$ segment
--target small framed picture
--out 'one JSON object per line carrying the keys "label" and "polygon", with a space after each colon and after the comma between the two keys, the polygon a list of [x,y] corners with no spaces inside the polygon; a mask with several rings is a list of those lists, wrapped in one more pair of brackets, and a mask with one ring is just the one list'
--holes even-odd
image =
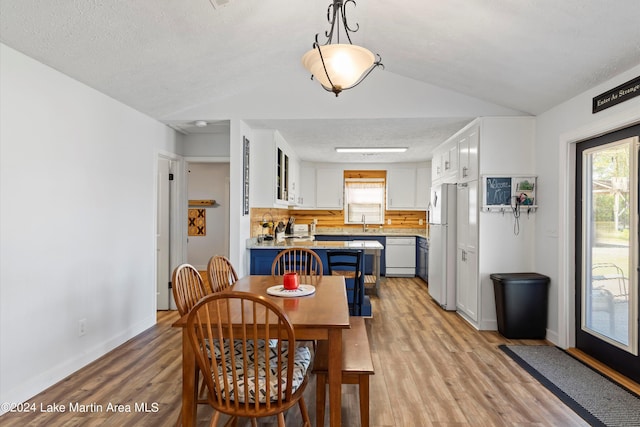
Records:
{"label": "small framed picture", "polygon": [[249,165],[250,151],[250,144],[249,139],[243,136],[243,216],[248,215],[249,213],[249,187],[250,169]]}

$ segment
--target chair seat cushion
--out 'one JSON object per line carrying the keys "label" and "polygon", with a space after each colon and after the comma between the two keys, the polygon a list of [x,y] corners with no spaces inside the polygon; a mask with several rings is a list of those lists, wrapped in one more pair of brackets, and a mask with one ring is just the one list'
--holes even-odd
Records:
{"label": "chair seat cushion", "polygon": [[[257,362],[258,376],[258,401],[266,404],[267,388],[269,388],[271,401],[276,401],[278,397],[278,385],[280,381],[283,392],[286,386],[286,366],[289,355],[288,345],[284,342],[281,349],[282,357],[282,373],[277,372],[277,347],[268,347],[269,361],[265,360],[264,342],[262,342],[258,351],[259,358]],[[245,383],[246,381],[250,392],[248,402],[255,403],[256,375],[254,369],[255,351],[249,354],[250,362],[250,368],[247,372],[243,372],[242,348],[236,345],[234,354],[237,379],[237,385],[229,399],[244,403],[247,399],[245,395]],[[294,350],[294,364],[292,384],[292,392],[295,393],[304,380],[311,361],[311,353],[308,347],[296,346]],[[226,372],[223,372],[223,367],[221,361],[218,366],[220,388],[223,389],[225,378],[230,383],[234,383],[233,369],[230,354],[225,354],[226,364]],[[270,369],[270,383],[266,382],[266,368]],[[280,397],[284,398],[284,391]]]}
{"label": "chair seat cushion", "polygon": [[[214,341],[213,339],[214,354],[217,360],[221,358],[220,346],[219,342],[216,338]],[[236,352],[240,352],[242,347],[242,340],[234,340],[234,348],[236,348]],[[206,341],[207,356],[211,359],[211,346],[208,340],[204,340]],[[277,347],[278,339],[270,339],[268,342],[270,347]],[[258,346],[264,346],[264,340],[258,340]],[[229,345],[225,346],[225,351],[228,356],[229,349]],[[250,349],[252,349],[252,344],[248,343]],[[224,340],[228,342],[227,338]]]}

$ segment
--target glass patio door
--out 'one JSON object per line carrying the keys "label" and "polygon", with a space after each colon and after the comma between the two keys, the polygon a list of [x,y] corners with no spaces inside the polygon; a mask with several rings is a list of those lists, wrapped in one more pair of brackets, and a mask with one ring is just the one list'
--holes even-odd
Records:
{"label": "glass patio door", "polygon": [[640,125],[580,143],[577,147],[576,209],[576,347],[636,381],[640,381],[640,359],[638,355],[638,184],[638,146]]}

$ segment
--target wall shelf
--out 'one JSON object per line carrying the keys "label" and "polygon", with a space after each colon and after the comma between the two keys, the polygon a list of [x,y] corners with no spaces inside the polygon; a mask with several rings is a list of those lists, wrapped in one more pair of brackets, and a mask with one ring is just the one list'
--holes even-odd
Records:
{"label": "wall shelf", "polygon": [[215,204],[215,200],[189,200],[188,202],[189,206],[212,206]]}

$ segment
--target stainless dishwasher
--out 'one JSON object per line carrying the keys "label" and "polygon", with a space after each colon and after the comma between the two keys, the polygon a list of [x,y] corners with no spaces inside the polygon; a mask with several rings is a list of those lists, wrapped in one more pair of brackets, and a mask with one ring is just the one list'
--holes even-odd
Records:
{"label": "stainless dishwasher", "polygon": [[416,241],[415,237],[392,237],[386,236],[385,256],[386,266],[386,277],[414,277],[416,272]]}

